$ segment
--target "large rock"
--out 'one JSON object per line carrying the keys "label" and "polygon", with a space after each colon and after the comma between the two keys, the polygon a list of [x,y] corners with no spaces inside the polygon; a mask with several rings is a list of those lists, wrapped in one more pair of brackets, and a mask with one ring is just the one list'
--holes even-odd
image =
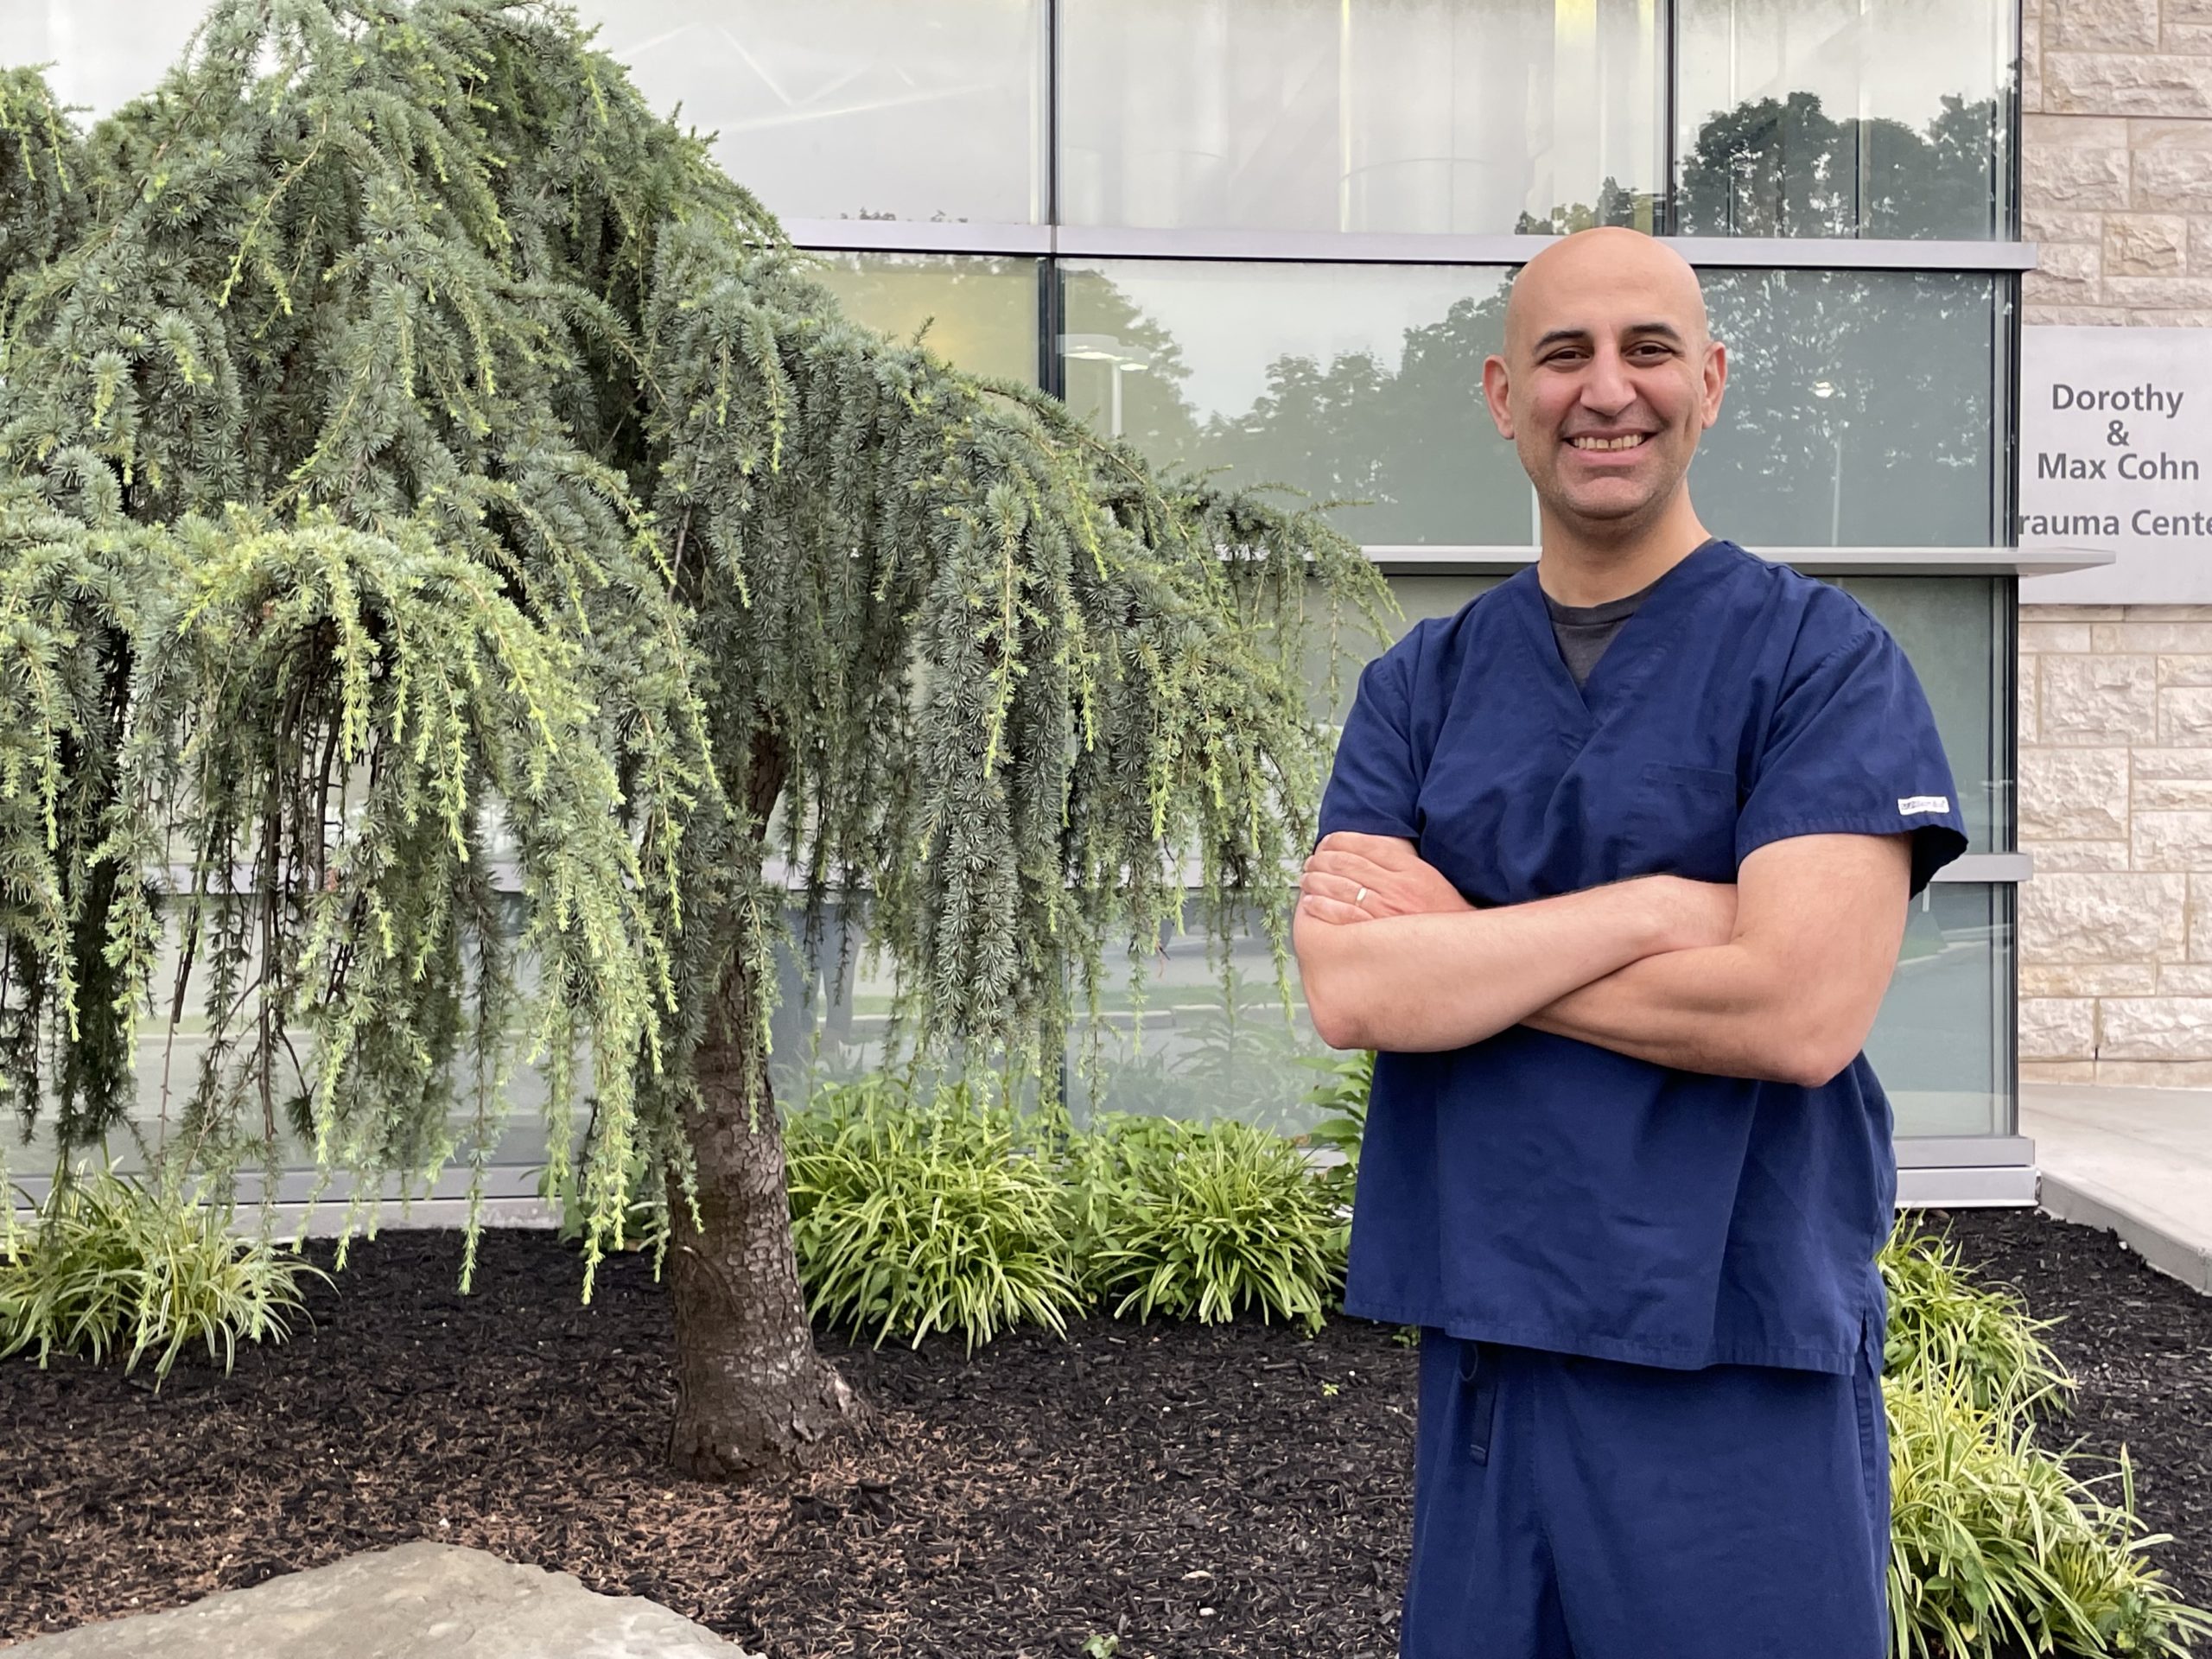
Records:
{"label": "large rock", "polygon": [[10,1649],[10,1659],[758,1659],[704,1629],[648,1600],[593,1594],[569,1575],[510,1564],[481,1551],[418,1541],[270,1580],[249,1589],[217,1594],[181,1609],[122,1619],[32,1640]]}

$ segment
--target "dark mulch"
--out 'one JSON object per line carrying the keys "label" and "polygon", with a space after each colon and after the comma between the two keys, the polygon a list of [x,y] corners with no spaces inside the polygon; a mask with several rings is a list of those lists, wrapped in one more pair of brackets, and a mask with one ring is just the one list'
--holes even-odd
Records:
{"label": "dark mulch", "polygon": [[[574,1572],[595,1590],[647,1595],[779,1659],[836,1655],[995,1659],[1079,1655],[1091,1634],[1119,1633],[1122,1659],[1294,1654],[1330,1659],[1390,1654],[1407,1533],[1415,1355],[1385,1329],[1342,1321],[1312,1342],[1282,1328],[1082,1325],[1069,1342],[1017,1333],[966,1359],[955,1344],[875,1351],[824,1343],[880,1412],[880,1435],[798,1483],[734,1492],[676,1480],[659,1467],[670,1400],[667,1306],[637,1260],[610,1263],[591,1308],[577,1305],[575,1259],[543,1234],[488,1235],[474,1297],[454,1294],[458,1243],[451,1234],[392,1233],[357,1250],[337,1289],[315,1292],[315,1329],[284,1348],[245,1354],[233,1376],[181,1369],[162,1390],[76,1362],[0,1363],[0,1640],[162,1605],[422,1536]],[[2107,1237],[2024,1214],[1978,1212],[1955,1217],[1968,1252],[2024,1287],[2040,1313],[2071,1315],[2056,1342],[2085,1384],[2073,1427],[2094,1450],[2133,1447],[2145,1515],[2182,1538],[2160,1558],[2198,1600],[2212,1599],[2212,1302],[2146,1270]]]}
{"label": "dark mulch", "polygon": [[[2173,1535],[2151,1555],[2184,1599],[2212,1609],[2212,1300],[2152,1268],[2109,1233],[2056,1222],[2032,1211],[1930,1211],[1923,1223],[1933,1230],[1949,1227],[1966,1259],[1989,1276],[2016,1287],[2036,1317],[2063,1320],[2044,1337],[2082,1386],[2069,1412],[2046,1423],[2042,1438],[2055,1447],[2079,1440],[2084,1474],[2111,1471],[2123,1446],[2133,1466],[2139,1514],[2152,1530]],[[2116,1502],[2115,1479],[2100,1489]]]}

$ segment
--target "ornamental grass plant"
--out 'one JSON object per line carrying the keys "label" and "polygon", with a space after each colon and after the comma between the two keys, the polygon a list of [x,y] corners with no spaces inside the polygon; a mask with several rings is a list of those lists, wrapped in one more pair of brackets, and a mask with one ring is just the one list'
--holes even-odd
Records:
{"label": "ornamental grass plant", "polygon": [[[1896,1659],[2010,1659],[2016,1655],[2189,1655],[2192,1642],[2212,1633],[2212,1618],[2180,1603],[2144,1554],[2165,1537],[2146,1534],[2135,1516],[2132,1473],[2124,1454],[2114,1473],[2088,1481],[2075,1472],[2075,1459],[2036,1445],[2031,1415],[2016,1405],[1989,1403],[1970,1377],[1923,1358],[1886,1386],[1893,1510],[1889,1592]],[[2115,1483],[2116,1503],[2095,1489]]]}
{"label": "ornamental grass plant", "polygon": [[1342,1284],[1350,1231],[1335,1194],[1316,1176],[1300,1147],[1281,1135],[1230,1119],[1205,1124],[1115,1116],[1102,1120],[1070,1154],[1070,1196],[1086,1247],[1080,1271],[1114,1317],[1147,1318],[1156,1313],[1217,1324],[1245,1312],[1293,1321],[1317,1332]]}
{"label": "ornamental grass plant", "polygon": [[239,1340],[280,1343],[289,1336],[292,1319],[305,1313],[299,1282],[303,1274],[327,1279],[319,1268],[276,1250],[264,1240],[232,1236],[233,1205],[207,1204],[105,1170],[58,1180],[29,1224],[11,1224],[0,1247],[0,1358],[31,1350],[42,1367],[55,1352],[85,1355],[98,1363],[119,1351],[128,1371],[152,1355],[156,1378],[164,1381],[184,1349],[197,1343],[230,1371]]}
{"label": "ornamental grass plant", "polygon": [[2008,1419],[2041,1409],[2063,1409],[2075,1386],[2040,1335],[2056,1322],[2032,1319],[2015,1291],[1977,1281],[1948,1239],[1911,1231],[1901,1220],[1878,1257],[1889,1304],[1885,1365],[1891,1376],[1916,1377],[1924,1370],[1952,1381],[1975,1406]]}
{"label": "ornamental grass plant", "polygon": [[960,1335],[971,1350],[1017,1323],[1034,1323],[1065,1334],[1066,1319],[1085,1306],[1064,1224],[1061,1177],[1052,1163],[1021,1144],[1018,1114],[965,1082],[943,1084],[918,1104],[902,1079],[878,1077],[823,1088],[786,1124],[785,1152],[798,1264],[810,1313],[881,1342],[894,1335],[918,1343],[934,1330]]}

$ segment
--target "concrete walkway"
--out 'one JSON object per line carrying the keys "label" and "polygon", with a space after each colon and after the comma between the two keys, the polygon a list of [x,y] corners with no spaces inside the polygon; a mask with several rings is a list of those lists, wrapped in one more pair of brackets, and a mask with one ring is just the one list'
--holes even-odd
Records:
{"label": "concrete walkway", "polygon": [[512,1565],[481,1551],[418,1541],[272,1580],[248,1589],[216,1594],[182,1608],[89,1625],[10,1647],[7,1659],[760,1659],[652,1601],[594,1595],[569,1575]]}
{"label": "concrete walkway", "polygon": [[2041,1177],[2040,1205],[2054,1216],[2113,1230],[2154,1266],[2205,1292],[2212,1293],[2212,1090],[2030,1084],[2021,1089],[2020,1133],[2032,1139]]}

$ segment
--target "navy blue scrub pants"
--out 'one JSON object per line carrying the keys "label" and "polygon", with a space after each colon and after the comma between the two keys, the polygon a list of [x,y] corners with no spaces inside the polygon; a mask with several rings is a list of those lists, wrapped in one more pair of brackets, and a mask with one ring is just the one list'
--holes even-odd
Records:
{"label": "navy blue scrub pants", "polygon": [[1854,1376],[1736,1365],[1676,1371],[1460,1339],[1428,1329],[1422,1335],[1413,1552],[1402,1629],[1401,1659],[1881,1659],[1888,1644],[1889,1458],[1878,1382],[1879,1351],[1866,1344]]}

